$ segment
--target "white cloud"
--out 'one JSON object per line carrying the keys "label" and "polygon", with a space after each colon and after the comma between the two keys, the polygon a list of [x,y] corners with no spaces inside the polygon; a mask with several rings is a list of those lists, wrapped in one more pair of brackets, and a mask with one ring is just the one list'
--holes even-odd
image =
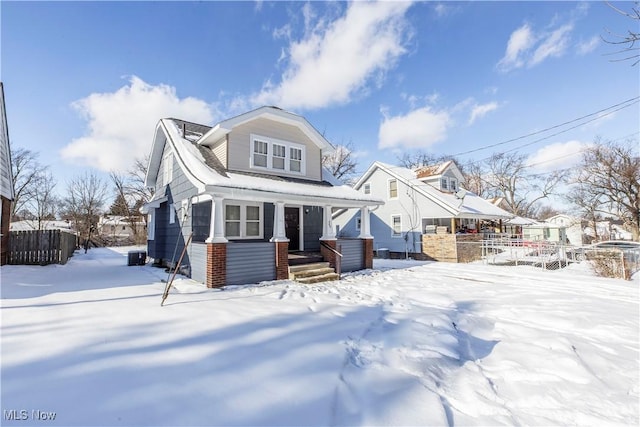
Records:
{"label": "white cloud", "polygon": [[378,147],[381,149],[397,147],[414,148],[425,148],[445,139],[447,130],[450,126],[452,121],[448,112],[444,111],[433,111],[428,107],[424,107],[412,111],[405,115],[390,117],[386,116],[382,122],[379,129],[379,140]]}
{"label": "white cloud", "polygon": [[[410,27],[404,16],[411,2],[351,2],[343,16],[329,22],[322,19],[317,20],[308,7],[304,9],[305,25],[309,27],[301,40],[291,42],[286,51],[285,61],[286,67],[278,84],[268,81],[264,84],[260,92],[251,97],[250,103],[254,105],[276,105],[288,109],[314,109],[321,108],[334,104],[343,104],[349,102],[354,95],[367,90],[371,84],[379,84],[386,72],[394,67],[398,59],[407,52],[405,45],[410,34]],[[318,23],[314,27],[310,24],[312,19]]]}
{"label": "white cloud", "polygon": [[524,64],[523,56],[533,45],[535,41],[535,37],[529,25],[525,24],[512,33],[509,39],[504,57],[498,62],[498,68],[504,71],[522,67]]}
{"label": "white cloud", "polygon": [[540,172],[548,171],[567,168],[573,166],[579,162],[581,157],[580,155],[583,149],[590,145],[577,140],[553,143],[541,148],[527,158],[527,165]]}
{"label": "white cloud", "polygon": [[174,117],[205,124],[213,122],[213,116],[210,106],[204,101],[190,97],[180,99],[177,95],[175,88],[162,84],[155,86],[148,84],[136,76],[132,76],[127,84],[114,92],[102,93],[94,93],[71,104],[87,122],[87,134],[74,140],[61,150],[62,157],[67,160],[97,168],[104,171],[125,171],[131,167],[135,159],[143,156],[149,153],[155,127],[159,119],[166,117]]}
{"label": "white cloud", "polygon": [[[575,21],[586,15],[588,7],[579,5],[565,18],[558,15],[554,16],[546,31],[535,31],[527,22],[511,34],[507,44],[505,54],[496,66],[499,71],[508,72],[518,68],[535,66],[550,58],[563,56],[569,48]],[[583,49],[595,48],[595,45],[591,46],[586,43],[583,47],[578,46],[578,50]],[[589,43],[597,43],[590,39]]]}
{"label": "white cloud", "polygon": [[570,33],[573,29],[573,25],[564,25],[545,36],[539,46],[535,50],[528,63],[529,68],[536,65],[550,57],[560,57],[566,52],[569,42]]}
{"label": "white cloud", "polygon": [[469,119],[468,124],[470,125],[474,123],[476,119],[481,118],[488,113],[497,109],[499,104],[496,102],[491,102],[484,104],[475,104],[472,108]]}
{"label": "white cloud", "polygon": [[593,36],[593,37],[586,41],[579,43],[577,47],[577,51],[579,55],[585,55],[591,52],[597,48],[600,43],[600,37],[598,36]]}

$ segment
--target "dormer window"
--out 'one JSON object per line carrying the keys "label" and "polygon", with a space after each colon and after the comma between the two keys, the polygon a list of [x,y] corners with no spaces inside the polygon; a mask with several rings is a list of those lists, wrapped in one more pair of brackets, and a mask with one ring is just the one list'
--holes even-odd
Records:
{"label": "dormer window", "polygon": [[452,192],[457,192],[458,188],[457,185],[457,181],[458,180],[452,179],[450,181],[450,188]]}
{"label": "dormer window", "polygon": [[449,190],[448,183],[448,179],[446,178],[442,178],[441,181],[441,190],[447,191]]}
{"label": "dormer window", "polygon": [[304,146],[294,143],[256,135],[251,135],[253,151],[251,159],[251,168],[288,172],[294,174],[305,174],[304,159]]}

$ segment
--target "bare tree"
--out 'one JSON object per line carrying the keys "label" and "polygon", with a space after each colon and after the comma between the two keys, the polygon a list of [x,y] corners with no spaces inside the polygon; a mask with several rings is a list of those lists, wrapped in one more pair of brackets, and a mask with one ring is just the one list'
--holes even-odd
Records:
{"label": "bare tree", "polygon": [[323,156],[322,161],[322,166],[328,169],[334,177],[343,182],[348,183],[353,179],[356,172],[357,165],[357,161],[353,155],[353,144],[350,142],[345,145],[339,145],[335,147],[335,151],[331,154]]}
{"label": "bare tree", "polygon": [[99,176],[92,172],[74,178],[67,184],[67,195],[65,200],[66,204],[67,214],[72,217],[76,225],[76,229],[84,241],[85,253],[87,252],[91,239],[96,227],[99,215],[107,197],[107,185]]}
{"label": "bare tree", "polygon": [[558,185],[562,183],[566,176],[566,171],[556,171],[550,174],[531,174],[526,163],[527,155],[515,153],[498,153],[490,157],[487,161],[487,175],[486,182],[489,188],[488,193],[494,197],[503,197],[509,211],[515,215],[527,217],[534,215],[537,203],[553,194]]}
{"label": "bare tree", "polygon": [[60,202],[54,191],[56,186],[56,182],[53,176],[48,170],[39,175],[35,182],[33,192],[33,196],[29,204],[30,210],[33,214],[36,222],[36,230],[43,230],[46,222],[55,219],[56,213],[59,208]]}
{"label": "bare tree", "polygon": [[41,164],[38,162],[39,153],[23,148],[18,148],[11,150],[12,176],[14,187],[14,200],[11,215],[13,220],[17,220],[18,213],[24,212],[35,196],[35,192],[38,186],[38,183],[48,167]]}
{"label": "bare tree", "polygon": [[487,173],[484,169],[481,163],[472,161],[465,164],[463,173],[464,181],[460,184],[463,188],[470,191],[483,198],[487,198],[491,196],[490,191],[490,185],[487,179]]}
{"label": "bare tree", "polygon": [[539,220],[545,220],[550,218],[561,213],[562,212],[552,206],[546,205],[541,205],[537,210],[534,217]]}
{"label": "bare tree", "polygon": [[[621,50],[611,53],[615,55],[623,56],[619,58],[612,61],[633,61],[632,66],[637,65],[640,61],[640,47],[635,45],[640,42],[640,32],[632,30],[627,30],[626,34],[618,34],[606,29],[607,36],[602,38],[605,42],[613,45],[622,46]],[[610,7],[618,13],[629,18],[634,21],[640,21],[640,2],[636,1],[630,11],[625,11],[618,8],[607,2]]]}
{"label": "bare tree", "polygon": [[622,220],[632,233],[633,239],[637,241],[640,235],[640,157],[633,147],[637,147],[637,141],[629,141],[625,144],[618,145],[598,138],[593,145],[583,151],[580,170],[573,179],[576,193],[585,195],[586,204],[594,211],[607,215],[613,214]]}
{"label": "bare tree", "polygon": [[141,230],[138,226],[144,217],[136,208],[139,204],[139,189],[135,188],[135,183],[131,175],[127,175],[115,172],[111,172],[110,177],[115,188],[116,198],[114,205],[117,209],[115,213],[112,205],[112,213],[123,216],[132,231],[134,241],[136,244],[141,243],[142,237],[139,235]]}
{"label": "bare tree", "polygon": [[421,151],[411,152],[412,153],[407,152],[403,153],[402,157],[397,157],[399,165],[412,170],[420,167],[436,165],[451,160],[453,160],[461,171],[463,170],[462,164],[454,157],[447,155],[435,155]]}

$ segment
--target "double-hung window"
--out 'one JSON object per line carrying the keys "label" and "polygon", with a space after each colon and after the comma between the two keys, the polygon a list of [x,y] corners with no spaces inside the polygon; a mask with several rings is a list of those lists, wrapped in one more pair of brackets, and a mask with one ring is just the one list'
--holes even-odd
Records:
{"label": "double-hung window", "polygon": [[256,135],[251,135],[251,138],[253,150],[251,160],[251,168],[263,169],[300,175],[305,173],[305,148],[303,145],[294,143]]}
{"label": "double-hung window", "polygon": [[241,202],[231,202],[225,205],[225,237],[232,239],[241,239],[262,238],[262,209],[261,204]]}
{"label": "double-hung window", "polygon": [[302,148],[290,147],[290,171],[295,172],[302,172]]}
{"label": "double-hung window", "polygon": [[371,184],[369,183],[365,183],[363,187],[363,190],[364,194],[371,194]]}
{"label": "double-hung window", "polygon": [[397,180],[393,179],[391,180],[389,180],[389,199],[393,199],[398,197],[398,191],[397,184]]}
{"label": "double-hung window", "polygon": [[283,170],[285,169],[286,147],[283,145],[273,144],[273,154],[272,165],[273,169],[278,169]]}
{"label": "double-hung window", "polygon": [[448,179],[446,178],[442,178],[441,181],[441,189],[444,190],[448,190]]}
{"label": "double-hung window", "polygon": [[401,216],[402,215],[392,215],[391,219],[392,225],[392,237],[400,237],[402,233]]}
{"label": "double-hung window", "polygon": [[253,165],[261,167],[267,167],[268,153],[268,143],[260,140],[254,139],[253,144]]}

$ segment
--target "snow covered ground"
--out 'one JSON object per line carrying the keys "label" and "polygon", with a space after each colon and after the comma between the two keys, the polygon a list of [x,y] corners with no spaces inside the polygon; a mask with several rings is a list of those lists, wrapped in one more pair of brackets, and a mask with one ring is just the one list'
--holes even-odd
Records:
{"label": "snow covered ground", "polygon": [[282,281],[212,291],[187,279],[179,280],[162,308],[160,304],[166,272],[149,266],[126,267],[126,252],[93,248],[88,254],[78,253],[64,266],[2,266],[1,271],[1,387],[2,425],[253,425],[407,425],[639,425],[639,282],[596,278],[584,266],[574,265],[560,271],[545,271],[531,267],[503,267],[472,264],[424,263],[376,260],[375,269],[345,276],[342,281],[311,285]]}

